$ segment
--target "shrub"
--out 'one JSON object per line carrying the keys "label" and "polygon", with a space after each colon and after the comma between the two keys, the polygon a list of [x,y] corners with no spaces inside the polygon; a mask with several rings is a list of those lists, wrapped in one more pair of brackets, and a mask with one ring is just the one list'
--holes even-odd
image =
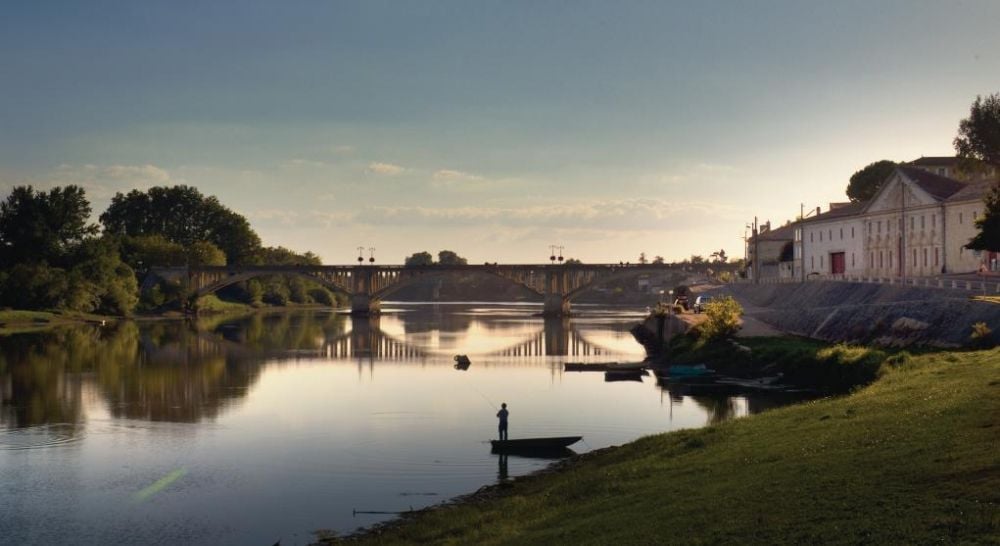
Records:
{"label": "shrub", "polygon": [[970,340],[973,346],[983,348],[989,348],[994,345],[993,332],[985,322],[977,322],[972,325],[972,333],[970,336]]}
{"label": "shrub", "polygon": [[730,336],[738,330],[743,309],[735,299],[730,296],[721,296],[712,299],[705,307],[706,320],[701,326],[702,335],[709,339],[715,339]]}

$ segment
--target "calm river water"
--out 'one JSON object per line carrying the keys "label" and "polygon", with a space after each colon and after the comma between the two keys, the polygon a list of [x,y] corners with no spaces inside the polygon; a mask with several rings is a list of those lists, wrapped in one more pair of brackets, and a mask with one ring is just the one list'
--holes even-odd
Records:
{"label": "calm river water", "polygon": [[[550,464],[550,460],[491,455],[487,440],[496,434],[496,405],[509,403],[511,437],[582,435],[585,441],[572,446],[577,453],[626,442],[645,435],[737,417],[782,403],[771,398],[672,395],[651,375],[638,382],[605,382],[603,374],[563,372],[564,361],[640,361],[644,354],[627,330],[643,317],[644,311],[575,306],[574,319],[544,320],[533,315],[539,307],[489,304],[390,304],[380,318],[359,320],[329,312],[297,312],[192,322],[166,321],[66,328],[40,333],[0,337],[0,542],[11,544],[272,544],[280,539],[283,545],[308,543],[319,528],[344,533],[393,516],[354,514],[354,510],[392,512],[435,504],[506,477],[526,474]],[[468,354],[473,363],[467,371],[454,369],[453,355]]]}

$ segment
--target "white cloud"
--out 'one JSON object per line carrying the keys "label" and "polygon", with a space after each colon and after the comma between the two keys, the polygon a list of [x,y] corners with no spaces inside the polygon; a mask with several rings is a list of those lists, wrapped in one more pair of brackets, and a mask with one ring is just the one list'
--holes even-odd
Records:
{"label": "white cloud", "polygon": [[465,182],[480,181],[484,179],[482,176],[457,170],[443,169],[435,172],[432,176],[433,180],[440,182]]}
{"label": "white cloud", "polygon": [[382,162],[373,162],[368,165],[367,171],[378,175],[393,176],[402,173],[405,169],[398,165]]}
{"label": "white cloud", "polygon": [[370,207],[365,214],[358,216],[357,221],[379,225],[449,225],[453,226],[490,225],[527,228],[533,226],[551,229],[560,228],[578,230],[584,229],[608,232],[627,231],[682,230],[707,223],[739,221],[742,211],[736,208],[707,202],[681,202],[658,199],[626,199],[538,205],[523,207],[462,207],[444,208],[409,206],[388,206]]}
{"label": "white cloud", "polygon": [[154,186],[172,185],[184,183],[184,181],[176,179],[166,170],[151,164],[137,165],[95,165],[91,164],[79,165],[62,164],[49,174],[34,182],[40,186],[63,186],[73,184],[82,187],[91,201],[101,201],[110,199],[116,192],[127,192],[133,189],[144,190]]}

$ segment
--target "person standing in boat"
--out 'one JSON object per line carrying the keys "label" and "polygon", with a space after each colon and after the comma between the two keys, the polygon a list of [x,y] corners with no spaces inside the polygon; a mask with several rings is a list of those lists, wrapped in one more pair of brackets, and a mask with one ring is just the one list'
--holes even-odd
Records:
{"label": "person standing in boat", "polygon": [[506,403],[502,403],[500,409],[497,414],[499,421],[498,425],[499,439],[500,441],[507,440],[508,436],[508,416],[509,414]]}

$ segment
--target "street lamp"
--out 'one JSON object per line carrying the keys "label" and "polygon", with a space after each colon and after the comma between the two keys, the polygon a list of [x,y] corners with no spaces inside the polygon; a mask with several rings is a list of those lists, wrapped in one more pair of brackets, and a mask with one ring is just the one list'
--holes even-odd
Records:
{"label": "street lamp", "polygon": [[360,246],[357,249],[359,253],[357,260],[359,264],[362,264],[364,261],[363,255],[364,247]]}
{"label": "street lamp", "polygon": [[368,248],[369,254],[369,261],[372,265],[375,261],[374,254],[375,249],[374,247],[370,247]]}

